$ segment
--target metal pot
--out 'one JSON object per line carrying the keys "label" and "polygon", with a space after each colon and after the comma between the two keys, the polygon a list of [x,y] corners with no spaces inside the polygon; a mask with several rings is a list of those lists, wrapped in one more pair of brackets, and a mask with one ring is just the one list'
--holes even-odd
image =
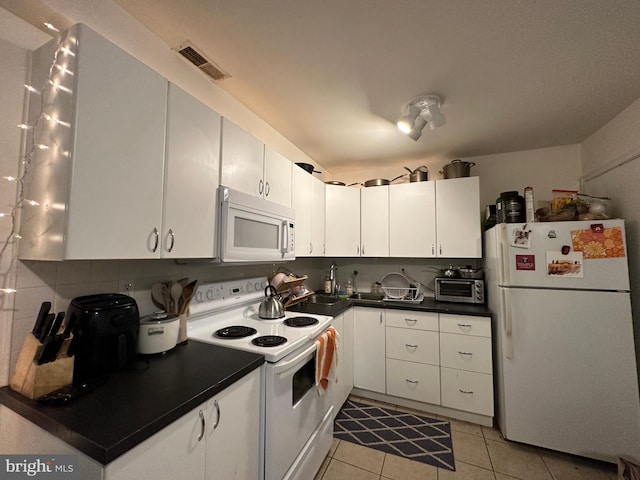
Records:
{"label": "metal pot", "polygon": [[282,303],[277,296],[277,289],[272,285],[267,285],[265,288],[265,299],[261,303],[259,307],[259,317],[263,319],[277,319],[285,316],[284,307]]}
{"label": "metal pot", "polygon": [[458,271],[461,277],[461,278],[474,279],[483,279],[483,268],[474,268],[468,265],[467,266],[458,268]]}
{"label": "metal pot", "polygon": [[428,180],[428,168],[425,166],[421,166],[412,171],[409,167],[404,167],[410,174],[409,176],[410,182],[419,182]]}
{"label": "metal pot", "polygon": [[455,159],[448,164],[444,166],[442,171],[439,173],[443,173],[445,179],[468,177],[470,176],[470,168],[476,165],[474,162],[470,162],[462,161],[459,159]]}

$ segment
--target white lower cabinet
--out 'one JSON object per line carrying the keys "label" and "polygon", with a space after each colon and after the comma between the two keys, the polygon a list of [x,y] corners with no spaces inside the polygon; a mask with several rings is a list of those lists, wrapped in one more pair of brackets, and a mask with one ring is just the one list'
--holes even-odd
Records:
{"label": "white lower cabinet", "polygon": [[441,397],[442,405],[447,407],[488,416],[493,416],[494,411],[493,398],[493,379],[491,375],[441,367]]}
{"label": "white lower cabinet", "polygon": [[385,376],[385,309],[377,308],[360,307],[356,306],[354,310],[354,347],[353,351],[354,387],[385,394],[386,387]]}
{"label": "white lower cabinet", "polygon": [[493,417],[493,393],[491,326],[491,317],[471,316],[407,310],[354,307],[354,386],[360,389],[439,406],[485,417]]}
{"label": "white lower cabinet", "polygon": [[440,404],[440,370],[439,366],[390,359],[386,359],[387,375],[387,394],[418,401],[426,403],[436,404]]}
{"label": "white lower cabinet", "polygon": [[494,411],[493,392],[492,359],[491,331],[490,318],[482,317],[476,317],[448,314],[440,314],[440,341],[441,387],[442,405],[447,407],[488,416],[493,416]]}
{"label": "white lower cabinet", "polygon": [[155,480],[160,478],[217,479],[224,480],[233,479],[251,480],[259,478],[260,466],[260,392],[261,368],[255,370],[117,459],[105,467],[104,480]]}
{"label": "white lower cabinet", "polygon": [[340,408],[347,399],[353,388],[353,325],[354,309],[352,308],[336,316],[333,321],[333,326],[340,336],[338,350],[337,375],[337,383],[334,392],[334,413],[337,414]]}

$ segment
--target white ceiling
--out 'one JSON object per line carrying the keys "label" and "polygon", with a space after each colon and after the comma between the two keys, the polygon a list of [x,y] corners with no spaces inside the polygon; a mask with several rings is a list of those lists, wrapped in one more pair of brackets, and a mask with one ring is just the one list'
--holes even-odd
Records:
{"label": "white ceiling", "polygon": [[[170,0],[114,0],[174,48],[188,39],[231,76],[217,84],[241,101],[321,165],[335,172],[341,169],[434,158],[459,158],[579,143],[640,97],[640,1],[634,0]],[[405,103],[427,92],[441,95],[447,124],[433,132],[427,128],[417,143],[400,133],[394,125]]]}

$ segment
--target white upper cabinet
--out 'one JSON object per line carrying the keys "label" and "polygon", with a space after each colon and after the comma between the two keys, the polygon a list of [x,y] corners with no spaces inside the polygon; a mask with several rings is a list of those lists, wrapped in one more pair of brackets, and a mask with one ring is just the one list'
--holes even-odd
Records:
{"label": "white upper cabinet", "polygon": [[311,242],[312,250],[311,252],[313,256],[323,256],[325,253],[325,183],[309,174],[312,180],[312,204],[310,212],[311,218]]}
{"label": "white upper cabinet", "polygon": [[326,184],[325,212],[325,256],[334,257],[360,257],[360,189],[336,185]]}
{"label": "white upper cabinet", "polygon": [[389,257],[389,186],[374,186],[360,189],[361,211],[361,257]]}
{"label": "white upper cabinet", "polygon": [[430,181],[393,185],[389,186],[389,209],[390,257],[453,258],[478,258],[482,257],[479,187],[479,177],[464,177],[464,178]]}
{"label": "white upper cabinet", "polygon": [[291,162],[281,155],[267,147],[259,140],[224,117],[222,123],[221,170],[220,183],[225,186],[262,198],[291,207],[291,179],[292,169]]}
{"label": "white upper cabinet", "polygon": [[479,189],[479,177],[465,177],[463,178],[440,180],[436,181],[436,208],[437,230],[437,257],[476,258],[482,258],[482,252],[481,215]]}
{"label": "white upper cabinet", "polygon": [[273,202],[290,207],[292,206],[292,177],[293,163],[285,157],[267,146],[265,146],[264,171],[264,198]]}
{"label": "white upper cabinet", "polygon": [[165,183],[162,237],[161,242],[161,256],[165,258],[213,258],[215,253],[216,211],[216,192],[219,174],[220,131],[221,117],[214,111],[173,84],[169,84],[167,124]]}
{"label": "white upper cabinet", "polygon": [[435,257],[436,233],[435,200],[435,182],[425,181],[393,185],[389,186],[389,227],[390,239],[389,248],[391,257]]}
{"label": "white upper cabinet", "polygon": [[311,256],[324,256],[324,236],[325,184],[298,166],[294,166],[292,172],[292,206],[296,213],[295,251],[296,257]]}
{"label": "white upper cabinet", "polygon": [[[163,77],[84,25],[74,25],[61,40],[76,56],[60,54],[60,59],[73,74],[65,76],[62,70],[50,70],[56,42],[52,41],[33,53],[32,83],[42,90],[42,98],[31,97],[29,104],[29,122],[34,122],[44,114],[54,116],[67,125],[41,120],[31,134],[36,142],[50,146],[33,156],[25,183],[25,197],[38,202],[39,206],[24,211],[20,257],[24,259],[58,260],[73,259],[158,258],[161,249],[152,250],[160,238],[162,215],[165,133],[168,82]],[[47,80],[61,86],[57,91]]]}

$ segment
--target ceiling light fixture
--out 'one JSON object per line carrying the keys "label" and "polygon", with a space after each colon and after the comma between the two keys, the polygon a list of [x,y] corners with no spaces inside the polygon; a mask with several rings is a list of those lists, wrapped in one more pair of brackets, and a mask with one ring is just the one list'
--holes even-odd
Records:
{"label": "ceiling light fixture", "polygon": [[431,131],[445,124],[446,120],[444,116],[440,111],[442,101],[440,97],[432,94],[428,94],[412,101],[404,107],[403,116],[397,123],[399,130],[406,134],[415,141],[419,139],[424,128],[428,124]]}

